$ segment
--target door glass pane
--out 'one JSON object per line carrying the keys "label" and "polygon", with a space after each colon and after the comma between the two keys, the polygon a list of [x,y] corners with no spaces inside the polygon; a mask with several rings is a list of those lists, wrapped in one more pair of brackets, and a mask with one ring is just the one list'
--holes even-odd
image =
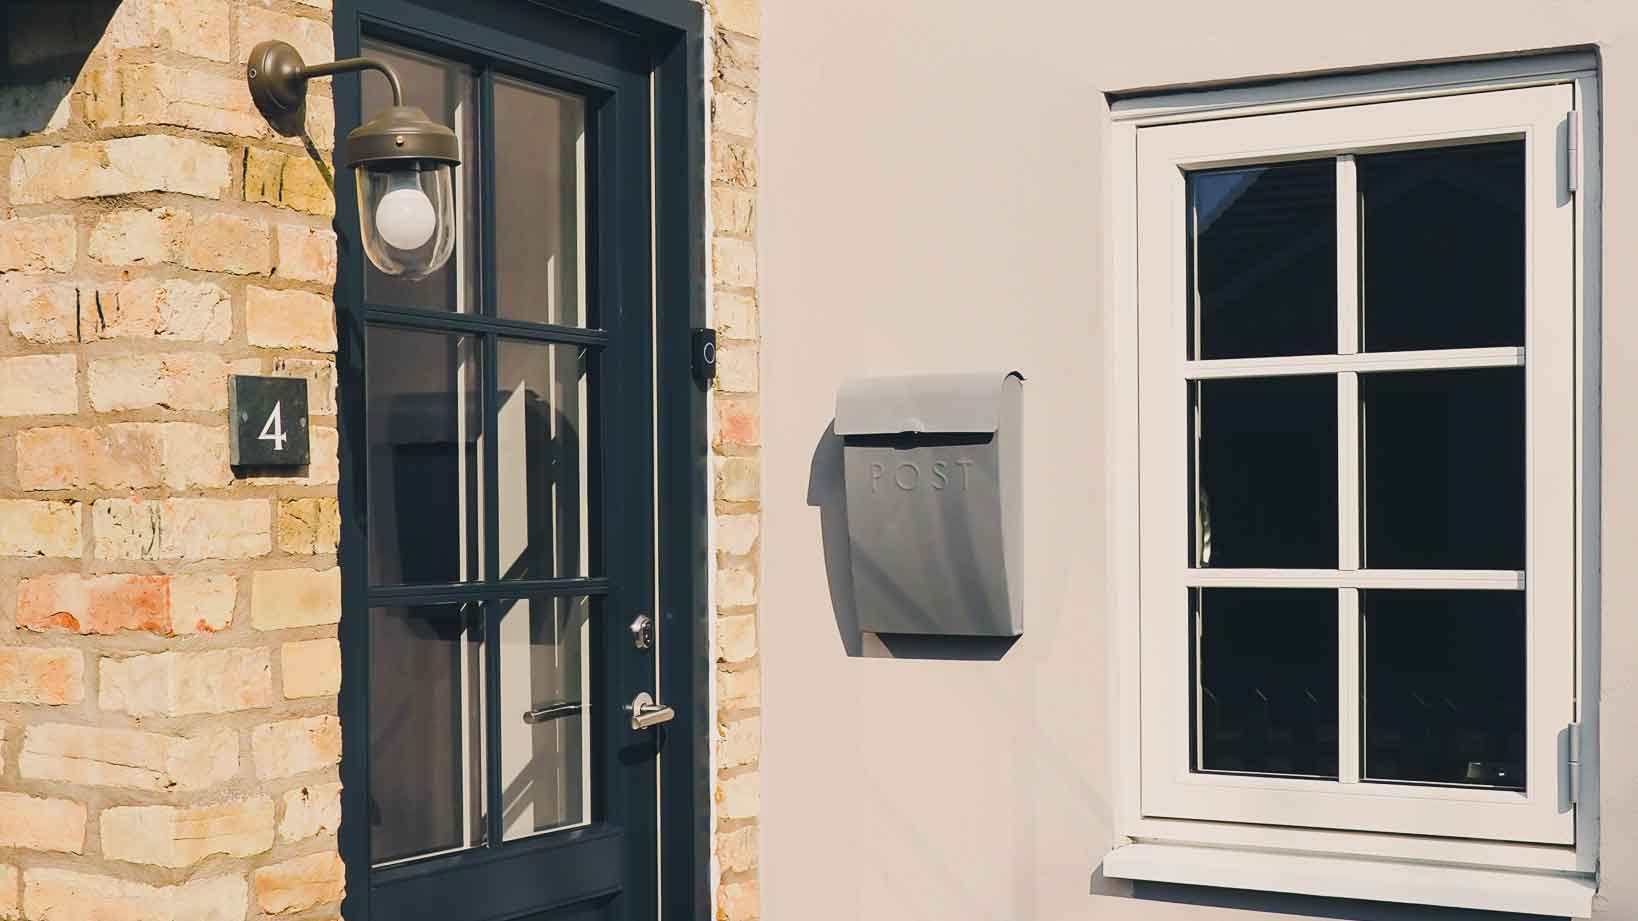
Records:
{"label": "door glass pane", "polygon": [[482,421],[478,339],[473,337],[373,326],[368,330],[366,389],[368,426],[369,561],[371,584],[454,582],[481,578],[482,548],[481,434]]}
{"label": "door glass pane", "polygon": [[589,630],[590,599],[535,597],[505,603],[499,626],[501,658],[501,804],[505,840],[582,824],[589,818],[590,789],[588,783],[591,748]]}
{"label": "door glass pane", "polygon": [[1524,789],[1525,782],[1525,728],[1526,637],[1525,594],[1519,591],[1450,591],[1376,590],[1361,592],[1366,779]]}
{"label": "door glass pane", "polygon": [[1361,200],[1361,302],[1363,347],[1369,352],[1524,345],[1525,275],[1525,158],[1523,141],[1360,156],[1356,159]]}
{"label": "door glass pane", "polygon": [[1504,368],[1361,374],[1359,387],[1363,408],[1361,436],[1364,489],[1364,562],[1370,568],[1522,570],[1525,556],[1525,467],[1524,368]]}
{"label": "door glass pane", "polygon": [[1335,353],[1337,345],[1336,165],[1333,159],[1189,173],[1187,180],[1191,234],[1190,357],[1210,359]]}
{"label": "door glass pane", "polygon": [[1338,650],[1337,595],[1333,590],[1212,588],[1190,590],[1195,625],[1195,768],[1200,771],[1291,775],[1336,778],[1338,760]]}
{"label": "door glass pane", "polygon": [[1193,554],[1195,566],[1239,568],[1336,568],[1338,556],[1336,385],[1334,375],[1197,381],[1192,385],[1194,453],[1191,472],[1195,508]]}
{"label": "door glass pane", "polygon": [[586,575],[591,571],[588,496],[589,459],[592,455],[587,428],[590,353],[578,346],[501,340],[498,352],[499,375],[498,412],[500,561],[503,579],[535,579]]}
{"label": "door glass pane", "polygon": [[[423,109],[431,119],[454,129],[460,142],[462,163],[455,168],[455,210],[458,221],[454,253],[443,267],[424,279],[409,280],[384,274],[363,259],[365,299],[370,304],[476,313],[478,301],[479,207],[479,162],[477,82],[471,70],[461,64],[374,39],[361,41],[362,53],[388,61],[399,74],[407,104]],[[366,118],[390,106],[393,100],[387,82],[375,74],[361,75],[362,111]]]}
{"label": "door glass pane", "polygon": [[494,129],[496,290],[499,316],[517,320],[575,326],[587,323],[584,240],[585,214],[585,104],[580,98],[508,78],[494,80]]}
{"label": "door glass pane", "polygon": [[376,608],[370,611],[370,677],[369,684],[370,790],[369,815],[372,861],[376,864],[479,845],[484,841],[482,625],[478,604]]}

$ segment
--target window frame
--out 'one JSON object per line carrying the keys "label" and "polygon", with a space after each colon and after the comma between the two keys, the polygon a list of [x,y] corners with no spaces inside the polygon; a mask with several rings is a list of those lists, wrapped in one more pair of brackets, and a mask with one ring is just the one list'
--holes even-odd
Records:
{"label": "window frame", "polygon": [[[1109,662],[1113,686],[1111,722],[1123,744],[1114,747],[1117,855],[1139,846],[1177,845],[1284,851],[1309,856],[1434,863],[1579,874],[1587,882],[1597,867],[1598,522],[1599,190],[1597,60],[1590,52],[1569,53],[1351,74],[1213,90],[1111,97],[1108,186],[1112,235],[1107,365],[1112,403],[1109,416],[1109,603],[1113,614]],[[1157,815],[1145,812],[1143,676],[1142,552],[1129,535],[1140,532],[1140,450],[1139,319],[1140,133],[1151,127],[1471,95],[1493,90],[1535,88],[1568,85],[1577,118],[1565,120],[1557,150],[1558,188],[1573,174],[1577,187],[1571,200],[1573,253],[1567,256],[1574,282],[1573,401],[1574,554],[1570,576],[1574,586],[1573,683],[1580,747],[1573,844],[1536,844],[1432,834],[1425,830],[1363,831]],[[1190,879],[1188,872],[1137,871],[1114,855],[1104,865],[1125,864],[1130,876],[1233,886],[1231,882]],[[1246,883],[1255,887],[1340,895],[1318,883],[1304,889],[1300,871],[1287,884]],[[1446,886],[1452,891],[1443,904],[1475,905]],[[1569,757],[1567,731],[1561,754]]]}

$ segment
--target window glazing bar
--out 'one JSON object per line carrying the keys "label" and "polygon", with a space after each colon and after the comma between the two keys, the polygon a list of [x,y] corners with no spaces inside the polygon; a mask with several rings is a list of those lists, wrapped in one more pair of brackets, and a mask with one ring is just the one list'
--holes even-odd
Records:
{"label": "window glazing bar", "polygon": [[1521,571],[1493,570],[1395,570],[1233,569],[1191,569],[1184,569],[1183,582],[1186,587],[1333,588],[1382,589],[1456,589],[1517,591],[1525,589],[1525,573]]}
{"label": "window glazing bar", "polygon": [[1184,361],[1184,377],[1190,380],[1322,374],[1349,372],[1358,373],[1523,366],[1525,362],[1525,349],[1517,347],[1483,348],[1365,353],[1352,354]]}

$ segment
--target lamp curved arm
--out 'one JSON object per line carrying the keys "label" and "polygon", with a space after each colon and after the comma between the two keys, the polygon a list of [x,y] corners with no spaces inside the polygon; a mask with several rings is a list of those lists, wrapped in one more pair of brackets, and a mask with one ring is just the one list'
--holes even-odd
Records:
{"label": "lamp curved arm", "polygon": [[391,87],[394,107],[403,105],[403,93],[400,79],[392,67],[382,60],[365,57],[354,57],[308,66],[294,47],[284,41],[271,40],[260,43],[252,50],[246,72],[251,95],[259,111],[283,136],[297,136],[303,131],[307,80],[347,72],[373,70],[383,74]]}

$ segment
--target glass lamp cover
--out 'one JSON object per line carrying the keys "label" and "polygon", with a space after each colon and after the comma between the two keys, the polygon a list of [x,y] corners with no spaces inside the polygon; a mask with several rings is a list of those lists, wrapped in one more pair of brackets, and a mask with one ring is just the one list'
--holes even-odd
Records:
{"label": "glass lamp cover", "polygon": [[358,203],[363,246],[371,262],[384,274],[409,278],[421,278],[440,268],[453,252],[456,233],[452,166],[444,162],[400,160],[360,164],[356,169]]}

